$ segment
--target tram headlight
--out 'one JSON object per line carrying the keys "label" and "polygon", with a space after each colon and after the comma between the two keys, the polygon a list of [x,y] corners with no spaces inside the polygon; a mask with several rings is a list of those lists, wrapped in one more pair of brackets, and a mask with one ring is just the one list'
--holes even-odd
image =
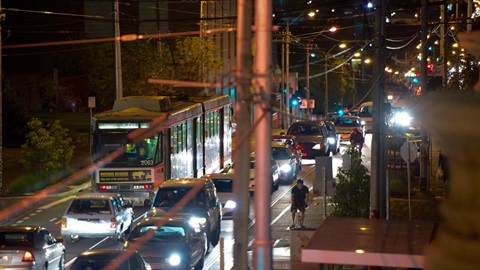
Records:
{"label": "tram headlight", "polygon": [[336,140],[335,138],[331,137],[328,138],[328,143],[331,144],[335,144]]}

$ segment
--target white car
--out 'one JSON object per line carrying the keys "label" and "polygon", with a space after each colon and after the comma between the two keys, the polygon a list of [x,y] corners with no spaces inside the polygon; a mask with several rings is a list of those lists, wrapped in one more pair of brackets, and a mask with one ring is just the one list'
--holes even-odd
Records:
{"label": "white car", "polygon": [[215,173],[208,175],[214,183],[216,188],[217,195],[222,205],[222,210],[223,216],[222,214],[223,219],[233,218],[233,215],[236,208],[236,203],[234,197],[233,189],[234,181],[234,169],[230,169],[228,172],[222,173]]}
{"label": "white car", "polygon": [[121,194],[109,193],[86,193],[77,196],[71,201],[63,215],[61,222],[61,233],[64,239],[68,243],[72,243],[74,238],[83,237],[87,238],[106,237],[110,237],[118,241],[123,241],[125,237],[131,230],[134,218],[134,213],[130,204],[125,202]]}

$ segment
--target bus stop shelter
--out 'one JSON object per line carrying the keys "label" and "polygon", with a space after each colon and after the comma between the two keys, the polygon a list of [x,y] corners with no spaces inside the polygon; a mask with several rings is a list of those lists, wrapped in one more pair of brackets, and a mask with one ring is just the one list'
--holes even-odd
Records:
{"label": "bus stop shelter", "polygon": [[425,249],[432,240],[436,232],[438,224],[434,222],[422,221],[390,220],[328,217],[317,230],[310,240],[308,245],[302,249],[301,260],[304,263],[355,265],[390,267],[419,268],[424,268],[424,257]]}

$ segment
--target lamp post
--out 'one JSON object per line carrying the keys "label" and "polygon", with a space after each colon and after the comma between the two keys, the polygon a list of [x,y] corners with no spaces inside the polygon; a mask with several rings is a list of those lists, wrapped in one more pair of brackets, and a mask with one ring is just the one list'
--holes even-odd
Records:
{"label": "lamp post", "polygon": [[[325,116],[327,115],[328,111],[328,91],[329,93],[328,86],[328,57],[329,53],[338,45],[334,45],[329,49],[325,55]],[[337,46],[344,48],[347,46],[343,43]]]}
{"label": "lamp post", "polygon": [[[285,32],[286,38],[286,47],[285,45],[286,53],[285,51],[286,57],[286,67],[285,71],[286,77],[286,86],[287,90],[286,97],[286,106],[285,106],[287,113],[287,118],[286,116],[287,121],[286,126],[290,126],[290,106],[289,102],[291,97],[290,88],[290,74],[289,70],[290,66],[289,56],[290,44],[290,25],[297,21],[300,18],[306,14],[304,14],[300,14],[300,15],[293,19],[291,22],[289,21],[286,22],[286,30],[285,28],[286,34]],[[316,13],[317,12],[310,12],[305,15],[307,15],[310,17],[314,17]]]}

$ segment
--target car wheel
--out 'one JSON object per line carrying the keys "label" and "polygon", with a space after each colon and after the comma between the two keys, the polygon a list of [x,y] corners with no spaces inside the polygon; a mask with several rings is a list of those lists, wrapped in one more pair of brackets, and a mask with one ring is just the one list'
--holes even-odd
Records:
{"label": "car wheel", "polygon": [[64,235],[63,238],[65,244],[72,244],[73,242],[73,237],[70,235]]}
{"label": "car wheel", "polygon": [[202,270],[204,265],[204,258],[202,255],[202,257],[197,263],[194,268],[196,270]]}
{"label": "car wheel", "polygon": [[65,253],[62,253],[60,257],[58,268],[60,270],[65,270]]}
{"label": "car wheel", "polygon": [[338,153],[338,150],[335,146],[335,149],[333,149],[332,154],[335,155]]}
{"label": "car wheel", "polygon": [[218,218],[219,221],[217,227],[213,233],[212,237],[211,238],[211,245],[215,247],[218,243],[220,238],[221,228],[220,215]]}
{"label": "car wheel", "polygon": [[210,244],[212,240],[211,241],[212,236],[212,232],[210,230],[210,225],[209,222],[205,228],[205,230],[207,238],[207,248],[206,252],[208,253],[210,250]]}

